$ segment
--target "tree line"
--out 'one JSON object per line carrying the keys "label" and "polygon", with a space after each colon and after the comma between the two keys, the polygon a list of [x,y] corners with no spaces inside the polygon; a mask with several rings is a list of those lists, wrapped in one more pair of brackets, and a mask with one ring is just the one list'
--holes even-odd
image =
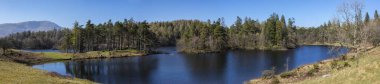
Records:
{"label": "tree line", "polygon": [[105,50],[120,50],[127,49],[150,50],[155,47],[162,46],[177,46],[178,50],[186,52],[216,52],[225,50],[230,48],[233,49],[246,49],[269,48],[275,47],[278,48],[294,48],[296,44],[294,36],[295,32],[294,19],[288,19],[287,23],[284,16],[280,17],[274,13],[264,22],[260,22],[247,17],[243,20],[239,17],[237,17],[237,21],[230,27],[225,26],[223,18],[220,18],[215,21],[207,20],[208,21],[192,20],[182,20],[159,22],[149,22],[143,21],[139,22],[132,19],[126,19],[123,21],[119,21],[113,22],[110,20],[106,22],[98,24],[93,24],[90,19],[83,25],[81,25],[77,22],[74,23],[72,28],[68,28],[46,31],[32,32],[30,31],[15,33],[3,38],[14,48],[21,49],[60,49],[69,52],[81,52]]}
{"label": "tree line", "polygon": [[217,52],[229,49],[278,49],[295,48],[298,44],[325,43],[347,43],[352,44],[365,43],[373,45],[378,45],[380,41],[379,35],[380,31],[379,26],[379,16],[376,10],[372,19],[367,12],[363,18],[361,18],[361,13],[355,12],[343,12],[350,9],[341,8],[342,18],[344,15],[356,15],[352,17],[348,16],[342,20],[340,18],[336,18],[327,22],[317,27],[296,27],[294,18],[290,18],[286,19],[284,15],[279,16],[278,14],[274,13],[269,16],[269,18],[264,21],[255,20],[248,17],[243,18],[237,17],[235,22],[229,27],[224,24],[224,19],[220,18],[214,21],[209,20],[205,21],[195,20],[186,20],[164,21],[159,22],[135,21],[132,19],[126,19],[122,21],[113,22],[110,20],[106,22],[98,24],[93,24],[90,19],[83,25],[81,25],[77,22],[75,22],[72,28],[57,29],[48,31],[44,31],[34,32],[28,31],[16,33],[1,38],[0,43],[2,48],[33,49],[60,49],[69,52],[81,52],[105,50],[114,50],[135,49],[148,51],[155,47],[164,46],[177,46],[178,51],[189,52]]}
{"label": "tree line", "polygon": [[107,22],[100,24],[94,25],[90,20],[86,22],[85,27],[84,27],[77,22],[75,22],[72,30],[70,31],[66,31],[63,42],[61,45],[61,49],[68,50],[72,50],[75,52],[85,52],[89,51],[108,50],[108,51],[113,50],[134,49],[145,50],[149,50],[155,46],[156,46],[156,41],[155,34],[149,30],[149,26],[148,22],[145,21],[141,22],[136,22],[132,19],[127,20],[126,18],[123,22],[119,21],[113,22],[110,20]]}
{"label": "tree line", "polygon": [[43,31],[27,31],[14,33],[0,39],[0,44],[2,48],[8,48],[25,49],[59,49],[57,48],[61,45],[58,44],[63,40],[64,33],[63,31],[58,29],[53,29],[55,30]]}
{"label": "tree line", "polygon": [[[298,43],[312,44],[313,43],[344,43],[354,45],[354,44],[358,45],[371,46],[379,46],[380,40],[380,20],[379,15],[377,10],[376,9],[372,17],[367,13],[366,12],[364,16],[359,16],[362,15],[358,13],[352,15],[357,15],[357,17],[353,17],[348,20],[346,19],[340,20],[342,19],[336,18],[335,18],[317,27],[301,27],[297,29],[297,38],[299,39]],[[350,21],[355,18],[360,18],[354,21]],[[362,17],[364,17],[364,19],[359,19]]]}

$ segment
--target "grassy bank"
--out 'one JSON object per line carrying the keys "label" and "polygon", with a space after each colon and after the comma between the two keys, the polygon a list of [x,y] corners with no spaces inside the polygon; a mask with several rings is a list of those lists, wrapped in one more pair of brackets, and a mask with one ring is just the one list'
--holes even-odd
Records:
{"label": "grassy bank", "polygon": [[32,68],[28,66],[21,64],[5,60],[0,60],[0,83],[9,84],[92,84],[93,82],[85,80],[74,78],[70,78],[60,77],[45,71],[40,70]]}
{"label": "grassy bank", "polygon": [[291,71],[282,73],[278,75],[274,75],[273,77],[266,78],[262,78],[251,80],[246,83],[251,84],[265,84],[288,83],[311,84],[371,84],[376,83],[374,84],[380,83],[380,71],[380,47],[372,49],[368,51],[362,51],[362,53],[359,53],[358,57],[354,57],[354,53],[349,53],[339,58],[327,60],[317,63],[303,66]]}
{"label": "grassy bank", "polygon": [[32,65],[33,64],[42,63],[51,61],[68,60],[77,60],[84,59],[103,58],[112,58],[119,57],[138,56],[142,56],[150,54],[150,53],[144,51],[138,50],[128,49],[130,50],[124,50],[104,51],[93,51],[82,53],[70,53],[50,52],[28,52],[20,50],[9,50],[5,55],[5,56],[0,57],[2,59],[12,60],[16,62]]}
{"label": "grassy bank", "polygon": [[342,46],[351,48],[355,47],[353,45],[344,43],[325,43],[315,42],[313,43],[303,43],[300,45],[322,45],[335,46]]}
{"label": "grassy bank", "polygon": [[140,50],[136,50],[130,49],[128,50],[123,50],[105,51],[93,51],[82,53],[69,53],[51,52],[47,52],[33,53],[34,55],[47,58],[59,60],[76,59],[83,59],[100,58],[107,58],[120,57],[137,56],[143,56],[149,54],[149,53]]}
{"label": "grassy bank", "polygon": [[52,61],[65,60],[89,59],[94,58],[111,58],[115,57],[138,56],[143,56],[149,54],[148,52],[137,50],[126,50],[104,51],[94,51],[83,53],[70,53],[48,52],[42,52],[36,53],[32,52],[28,52],[20,50],[16,50],[12,49],[13,50],[9,50],[5,53],[1,53],[0,60],[0,83],[8,83],[12,84],[16,83],[41,84],[60,84],[64,83],[75,84],[84,84],[93,83],[93,82],[86,80],[79,79],[75,78],[67,77],[62,76],[56,73],[47,72],[42,70],[35,69],[27,65],[35,64],[40,63]]}

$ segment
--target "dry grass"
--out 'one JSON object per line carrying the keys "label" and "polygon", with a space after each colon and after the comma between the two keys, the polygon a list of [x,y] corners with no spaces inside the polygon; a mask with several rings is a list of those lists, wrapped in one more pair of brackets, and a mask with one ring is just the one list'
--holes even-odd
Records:
{"label": "dry grass", "polygon": [[324,43],[317,42],[313,43],[305,43],[301,45],[322,45],[335,46],[343,46],[351,48],[355,47],[354,46],[350,44],[344,43]]}
{"label": "dry grass", "polygon": [[43,62],[59,60],[76,59],[80,59],[101,58],[119,57],[132,56],[142,56],[147,54],[143,51],[135,50],[128,50],[106,51],[94,51],[83,53],[75,53],[77,54],[70,53],[48,52],[35,53],[29,52],[25,52],[21,50],[16,50],[12,49],[10,52],[5,55],[0,55],[0,84],[89,84],[94,83],[90,81],[74,78],[74,79],[57,76],[56,74],[40,70],[24,65],[23,64],[34,64]]}
{"label": "dry grass", "polygon": [[351,67],[345,68],[341,70],[337,70],[330,73],[328,74],[331,76],[325,77],[318,77],[310,78],[299,82],[297,83],[304,84],[332,84],[330,83],[339,84],[380,84],[380,48],[376,48],[364,53],[363,53],[361,57],[358,59],[357,60],[359,61],[354,62],[355,64]]}
{"label": "dry grass", "polygon": [[49,76],[48,73],[48,72],[35,69],[25,65],[17,63],[6,61],[0,61],[0,83],[3,84],[90,84],[94,82],[75,78],[73,79],[62,78]]}
{"label": "dry grass", "polygon": [[122,50],[106,51],[92,51],[84,53],[80,53],[74,54],[74,55],[73,59],[82,59],[97,58],[107,58],[122,57],[137,56],[143,56],[149,54],[144,52],[145,51],[137,50],[130,49],[128,50]]}
{"label": "dry grass", "polygon": [[[352,53],[348,53],[344,61],[343,58],[326,60],[315,64],[306,65],[296,69],[289,72],[286,72],[276,76],[280,81],[280,83],[287,84],[289,83],[294,84],[294,83],[299,84],[380,84],[380,47],[378,47],[360,54],[359,57],[354,58]],[[256,79],[248,81],[247,83],[252,84],[267,84],[272,83],[271,80],[267,80],[262,78],[258,78],[260,79]],[[316,66],[319,68],[316,72],[315,70]]]}
{"label": "dry grass", "polygon": [[93,51],[82,53],[67,53],[53,52],[49,52],[33,53],[36,57],[37,56],[50,59],[59,60],[77,59],[82,59],[99,58],[107,58],[120,57],[137,56],[143,56],[148,54],[143,51],[130,49],[128,50],[123,50],[105,51]]}

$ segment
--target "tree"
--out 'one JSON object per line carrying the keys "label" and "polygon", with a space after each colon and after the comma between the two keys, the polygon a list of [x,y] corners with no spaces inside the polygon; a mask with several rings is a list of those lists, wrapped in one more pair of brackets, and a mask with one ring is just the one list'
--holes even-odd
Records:
{"label": "tree", "polygon": [[106,38],[106,46],[109,51],[113,49],[114,48],[113,44],[114,46],[113,39],[114,39],[112,29],[113,29],[113,25],[112,20],[108,20],[108,21],[105,25],[106,31],[105,31],[107,34],[105,40]]}
{"label": "tree", "polygon": [[360,49],[359,49],[361,45],[359,44],[362,42],[360,42],[362,38],[359,37],[363,37],[359,34],[361,31],[363,26],[362,23],[362,11],[364,8],[364,6],[362,2],[355,1],[351,2],[347,2],[343,3],[341,7],[337,10],[342,13],[343,19],[345,19],[345,24],[348,30],[350,31],[347,33],[350,33],[348,37],[351,37],[352,35],[352,46],[353,44],[355,48],[355,52],[356,52],[354,57],[357,57]]}
{"label": "tree", "polygon": [[276,46],[280,46],[284,44],[281,44],[284,42],[282,41],[283,37],[282,34],[283,36],[283,30],[282,26],[283,28],[283,23],[279,20],[277,20],[275,24],[277,25],[275,25],[276,27],[275,32],[276,30],[275,34],[276,32],[275,37],[275,44]]}
{"label": "tree", "polygon": [[122,41],[123,37],[121,36],[125,36],[121,34],[124,34],[124,28],[122,23],[118,21],[116,21],[114,25],[113,32],[112,30],[113,34],[113,35],[115,39],[114,40],[114,44],[116,45],[116,49],[121,50],[122,48]]}
{"label": "tree", "polygon": [[297,44],[296,32],[296,28],[294,24],[295,23],[295,19],[293,18],[289,18],[288,21],[288,23],[287,27],[288,25],[287,30],[288,34],[287,35],[288,39],[287,42],[288,42],[286,46],[288,47],[286,48],[295,48]]}
{"label": "tree", "polygon": [[80,52],[78,53],[84,52],[83,50],[84,46],[83,45],[83,40],[84,42],[82,35],[83,37],[83,31],[81,27],[83,27],[77,22],[75,22],[74,25],[73,30],[73,34],[71,40],[72,40],[74,52]]}
{"label": "tree", "polygon": [[86,23],[85,30],[84,34],[85,32],[85,36],[84,39],[85,37],[86,51],[93,51],[94,49],[94,41],[96,40],[95,37],[95,33],[94,24],[91,23],[91,20],[88,20]]}
{"label": "tree", "polygon": [[[268,46],[272,46],[277,45],[278,42],[277,41],[278,37],[277,39],[278,36],[277,35],[278,32],[276,31],[278,30],[276,26],[276,24],[279,19],[277,14],[275,13],[274,13],[269,17],[271,18],[268,18],[265,24],[264,34],[266,38],[266,40],[269,42],[266,42]],[[278,23],[280,23],[279,21]]]}
{"label": "tree", "polygon": [[0,38],[0,46],[2,49],[3,50],[2,55],[6,55],[8,49],[11,48],[12,48],[12,43],[6,39],[2,38],[1,40]]}
{"label": "tree", "polygon": [[380,19],[379,16],[378,12],[379,11],[375,10],[374,17],[375,20],[379,20]]}
{"label": "tree", "polygon": [[214,51],[219,51],[224,49],[225,47],[226,34],[224,29],[222,25],[222,19],[219,18],[213,25],[213,33],[212,31],[213,42],[211,42],[215,45],[210,48]]}
{"label": "tree", "polygon": [[364,23],[366,25],[370,22],[370,18],[368,12],[367,12],[365,16]]}
{"label": "tree", "polygon": [[238,32],[242,27],[242,19],[238,16],[237,15],[237,20],[236,20],[234,25],[236,26],[233,28],[236,28]]}
{"label": "tree", "polygon": [[73,44],[71,40],[72,36],[72,33],[70,29],[65,28],[63,31],[64,32],[63,41],[61,45],[61,48],[59,48],[65,51],[65,52],[69,52],[69,51],[72,47]]}

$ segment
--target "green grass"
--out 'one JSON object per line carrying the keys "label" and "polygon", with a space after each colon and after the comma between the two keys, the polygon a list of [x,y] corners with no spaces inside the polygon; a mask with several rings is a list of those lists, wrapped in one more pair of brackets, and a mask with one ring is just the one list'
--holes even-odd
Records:
{"label": "green grass", "polygon": [[52,52],[43,52],[41,53],[36,53],[39,54],[39,55],[47,58],[56,59],[71,59],[73,55],[73,54],[66,53]]}
{"label": "green grass", "polygon": [[4,61],[0,61],[0,83],[9,84],[92,84],[93,82],[87,80],[77,79],[78,78],[71,79],[55,77],[48,75],[48,72],[32,68],[28,66],[21,64],[12,62]]}

